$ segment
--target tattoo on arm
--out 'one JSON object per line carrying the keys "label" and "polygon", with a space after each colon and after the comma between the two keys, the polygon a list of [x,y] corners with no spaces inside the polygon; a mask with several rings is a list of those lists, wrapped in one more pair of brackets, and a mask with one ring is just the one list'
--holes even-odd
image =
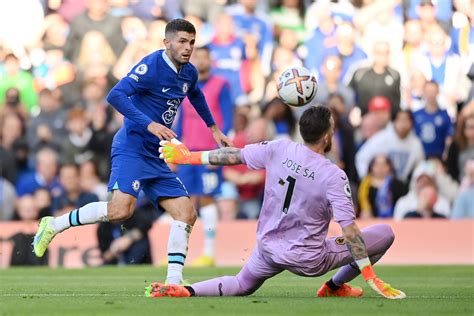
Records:
{"label": "tattoo on arm", "polygon": [[356,260],[361,259],[369,257],[367,251],[361,232],[354,222],[353,224],[350,225],[343,228],[343,233],[345,238],[346,244],[354,259]]}
{"label": "tattoo on arm", "polygon": [[241,155],[241,149],[229,147],[224,147],[226,148],[222,148],[215,150],[211,151],[209,154],[209,161],[211,165],[235,165],[242,164]]}

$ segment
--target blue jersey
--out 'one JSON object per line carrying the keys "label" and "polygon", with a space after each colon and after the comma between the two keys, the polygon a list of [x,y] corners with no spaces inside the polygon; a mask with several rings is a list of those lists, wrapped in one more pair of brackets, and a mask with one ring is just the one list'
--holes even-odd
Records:
{"label": "blue jersey", "polygon": [[158,50],[142,59],[110,92],[107,98],[108,102],[125,116],[124,124],[114,137],[112,148],[117,151],[132,152],[151,157],[158,158],[159,139],[148,131],[147,126],[153,121],[170,128],[182,101],[187,96],[208,127],[215,124],[204,97],[197,84],[198,74],[194,66],[189,63],[182,65],[179,72],[163,50]]}
{"label": "blue jersey", "polygon": [[428,113],[424,108],[413,113],[415,130],[422,143],[425,152],[425,156],[429,157],[432,156],[441,157],[444,151],[446,138],[452,135],[454,131],[452,122],[446,110],[439,110],[434,113]]}
{"label": "blue jersey", "polygon": [[244,93],[241,81],[241,73],[242,63],[246,60],[245,51],[245,44],[240,38],[234,38],[228,43],[220,43],[216,38],[208,45],[211,52],[213,73],[226,79],[229,83],[231,87],[232,99],[235,103],[236,99]]}

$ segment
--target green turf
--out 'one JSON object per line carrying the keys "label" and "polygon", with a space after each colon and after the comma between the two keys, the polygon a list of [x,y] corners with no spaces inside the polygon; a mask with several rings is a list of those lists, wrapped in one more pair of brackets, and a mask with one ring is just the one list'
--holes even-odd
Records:
{"label": "green turf", "polygon": [[[303,278],[287,273],[283,273],[267,281],[254,295],[247,297],[185,298],[148,299],[142,296],[145,281],[164,280],[165,270],[145,266],[143,267],[113,267],[77,270],[71,270],[39,268],[14,268],[0,271],[0,315],[189,315],[342,315],[346,316],[365,315],[474,315],[474,266],[440,266],[399,267],[380,266],[376,269],[380,277],[405,291],[409,297],[401,301],[390,301],[377,296],[358,278],[351,283],[362,286],[366,292],[363,298],[329,298],[319,299],[314,296],[316,290],[326,278]],[[217,276],[236,273],[238,269],[227,268],[199,269],[186,268],[186,276],[193,282]]]}

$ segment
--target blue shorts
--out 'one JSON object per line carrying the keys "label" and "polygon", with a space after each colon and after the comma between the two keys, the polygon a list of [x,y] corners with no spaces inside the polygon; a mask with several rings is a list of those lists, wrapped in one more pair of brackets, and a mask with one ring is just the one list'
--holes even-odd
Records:
{"label": "blue shorts", "polygon": [[138,198],[139,193],[142,189],[146,195],[155,206],[157,206],[157,200],[162,197],[172,197],[189,196],[185,187],[178,177],[169,168],[165,162],[158,158],[154,158],[134,153],[125,153],[112,149],[112,168],[108,188],[109,191],[116,190],[126,193]]}
{"label": "blue shorts", "polygon": [[202,196],[204,195],[213,196],[220,193],[220,188],[223,181],[222,167],[213,167],[201,165],[180,165],[177,172],[178,176],[186,187],[190,195],[197,196]]}

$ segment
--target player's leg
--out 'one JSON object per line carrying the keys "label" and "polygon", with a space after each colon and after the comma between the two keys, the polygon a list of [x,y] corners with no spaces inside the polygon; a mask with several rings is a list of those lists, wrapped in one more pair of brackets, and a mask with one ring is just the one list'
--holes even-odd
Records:
{"label": "player's leg", "polygon": [[111,222],[122,221],[129,218],[133,213],[136,198],[126,193],[115,190],[111,202],[94,202],[57,217],[48,216],[41,219],[38,230],[33,241],[33,249],[37,257],[42,257],[48,246],[55,236],[68,228],[73,227],[102,222]]}
{"label": "player's leg", "polygon": [[199,214],[201,221],[203,225],[204,237],[204,247],[202,255],[190,264],[194,267],[207,267],[215,265],[215,248],[216,232],[218,221],[219,216],[217,206],[212,196],[200,196],[198,199],[199,210]]}
{"label": "player's leg", "polygon": [[168,286],[156,283],[149,286],[145,294],[151,297],[174,296],[182,297],[197,296],[240,296],[249,295],[255,292],[267,279],[272,277],[284,270],[280,267],[269,264],[261,255],[256,248],[252,254],[249,260],[242,269],[236,276],[224,276],[196,283],[189,286]]}
{"label": "player's leg", "polygon": [[108,191],[114,191],[111,202],[96,202],[90,203],[80,208],[58,217],[45,217],[41,219],[38,230],[33,241],[33,249],[37,257],[42,257],[48,246],[54,237],[59,233],[71,227],[101,222],[113,221],[122,221],[132,216],[137,196],[140,190],[141,168],[143,164],[139,157],[134,157],[117,154],[112,154],[112,170],[108,187]]}
{"label": "player's leg", "polygon": [[180,180],[181,180],[191,196],[196,198],[196,204],[199,208],[199,215],[203,225],[204,237],[204,249],[202,255],[192,262],[192,266],[197,267],[214,266],[214,261],[216,231],[218,220],[218,210],[213,197],[218,192],[222,178],[222,168],[204,166],[188,165],[180,165],[177,173]]}
{"label": "player's leg", "polygon": [[168,269],[166,283],[171,284],[181,284],[183,281],[183,270],[188,248],[189,237],[197,217],[196,212],[188,196],[180,196],[182,197],[166,198],[161,198],[159,201],[160,206],[167,212],[170,214],[173,219],[170,229],[168,244]]}
{"label": "player's leg", "polygon": [[[358,276],[360,272],[351,255],[342,237],[327,239],[326,242],[328,253],[325,269],[321,274],[325,273],[336,268],[341,267],[331,279],[322,286],[318,292],[318,296],[328,296],[342,288],[342,292],[350,295],[350,290],[344,285]],[[385,224],[380,224],[368,227],[361,230],[371,263],[374,264],[381,258],[390,247],[394,240],[394,234],[390,226]]]}

